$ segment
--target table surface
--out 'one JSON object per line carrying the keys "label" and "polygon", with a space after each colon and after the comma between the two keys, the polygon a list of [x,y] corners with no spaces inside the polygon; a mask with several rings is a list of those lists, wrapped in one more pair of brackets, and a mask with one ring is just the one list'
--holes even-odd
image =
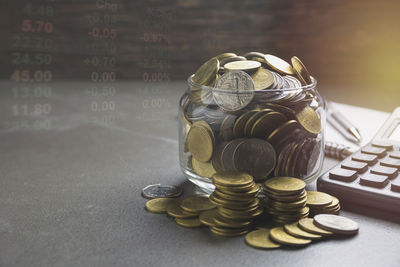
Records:
{"label": "table surface", "polygon": [[[148,184],[160,183],[182,185],[186,195],[193,191],[193,186],[187,182],[179,168],[178,159],[177,122],[177,102],[185,88],[184,84],[173,82],[165,85],[165,90],[158,94],[169,104],[158,108],[146,109],[146,99],[158,96],[143,89],[143,84],[120,84],[118,94],[113,98],[119,107],[117,123],[112,124],[87,122],[92,115],[87,107],[87,99],[81,97],[75,88],[82,88],[81,84],[67,83],[57,85],[58,95],[51,100],[55,106],[50,129],[43,131],[31,129],[10,129],[0,131],[0,262],[1,266],[230,266],[262,265],[286,266],[400,266],[400,224],[345,211],[341,214],[357,221],[360,225],[360,234],[348,239],[330,239],[297,249],[259,250],[246,246],[243,237],[226,239],[212,236],[206,228],[188,229],[177,226],[170,217],[145,212],[144,205],[147,200],[141,197],[141,189]],[[370,138],[383,122],[388,113],[343,105],[337,105],[359,127],[366,138]],[[0,95],[0,120],[9,118],[3,107],[10,105],[11,97]],[[338,136],[328,126],[326,139],[337,140]],[[324,163],[324,170],[334,165],[337,161],[327,158]],[[315,182],[308,187],[315,188]]]}

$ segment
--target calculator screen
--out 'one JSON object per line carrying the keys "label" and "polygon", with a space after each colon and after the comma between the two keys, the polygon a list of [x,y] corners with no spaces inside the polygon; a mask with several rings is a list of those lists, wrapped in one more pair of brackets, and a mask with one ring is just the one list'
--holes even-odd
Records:
{"label": "calculator screen", "polygon": [[392,132],[389,137],[390,140],[396,141],[400,141],[400,124],[399,122]]}

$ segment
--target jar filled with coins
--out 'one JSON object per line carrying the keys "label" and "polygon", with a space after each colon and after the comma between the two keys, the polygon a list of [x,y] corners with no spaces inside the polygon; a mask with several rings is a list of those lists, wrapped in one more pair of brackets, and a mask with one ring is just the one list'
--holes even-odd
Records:
{"label": "jar filled with coins", "polygon": [[317,89],[317,81],[310,74],[298,57],[292,57],[290,63],[273,55],[256,52],[250,52],[241,56],[231,53],[224,53],[212,58],[203,64],[187,81],[188,89],[180,99],[179,124],[179,152],[181,169],[188,179],[209,193],[214,190],[211,177],[217,172],[245,172],[250,174],[256,182],[263,182],[269,178],[279,176],[287,176],[299,178],[308,183],[314,180],[321,171],[324,153],[325,104]]}

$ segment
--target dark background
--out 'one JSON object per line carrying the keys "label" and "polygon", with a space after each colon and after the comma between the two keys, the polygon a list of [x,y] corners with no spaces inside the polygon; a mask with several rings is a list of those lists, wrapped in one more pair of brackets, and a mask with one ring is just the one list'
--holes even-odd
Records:
{"label": "dark background", "polygon": [[[137,0],[133,1],[109,0],[110,8],[100,8],[96,5],[105,1],[40,1],[2,1],[0,12],[1,41],[0,56],[0,79],[8,81],[15,69],[39,69],[34,65],[12,64],[13,52],[44,52],[52,54],[52,63],[45,68],[52,70],[53,81],[90,81],[90,74],[96,67],[83,63],[88,56],[98,56],[111,55],[109,50],[105,52],[89,47],[94,43],[111,42],[114,48],[112,55],[116,57],[116,65],[110,68],[117,73],[117,81],[145,81],[156,82],[183,81],[205,61],[211,57],[223,52],[233,52],[240,54],[250,51],[257,51],[274,54],[288,60],[295,54],[302,59],[310,71],[319,81],[319,89],[328,99],[389,111],[398,106],[400,74],[400,56],[398,52],[400,40],[400,2],[395,0],[380,1],[364,0],[349,1],[345,0],[309,1],[281,0],[277,1],[245,0],[225,1],[201,0],[185,1],[181,0],[161,1]],[[50,34],[53,44],[52,48],[44,51],[33,47],[19,47],[14,39],[18,36],[42,36],[47,34],[21,32],[22,22],[26,19],[52,21],[55,30]],[[116,30],[118,36],[114,39],[101,40],[88,35],[88,31],[94,26],[103,27],[102,23],[91,23],[89,16],[94,14],[115,16],[115,24],[105,26]],[[46,18],[38,14],[28,14],[23,10],[28,2],[34,7],[49,5],[54,8],[54,15]],[[105,66],[101,71],[111,70]]]}

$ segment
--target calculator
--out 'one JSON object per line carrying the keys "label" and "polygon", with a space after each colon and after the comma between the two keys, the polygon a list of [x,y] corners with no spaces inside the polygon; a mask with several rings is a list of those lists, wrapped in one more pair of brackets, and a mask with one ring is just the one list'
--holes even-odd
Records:
{"label": "calculator", "polygon": [[317,187],[319,191],[329,193],[339,198],[345,209],[366,211],[372,215],[375,213],[380,214],[390,214],[398,217],[400,214],[400,176],[399,172],[400,168],[400,106],[393,111],[389,118],[378,131],[372,141],[353,154],[349,156],[324,174],[320,176],[317,182]]}

